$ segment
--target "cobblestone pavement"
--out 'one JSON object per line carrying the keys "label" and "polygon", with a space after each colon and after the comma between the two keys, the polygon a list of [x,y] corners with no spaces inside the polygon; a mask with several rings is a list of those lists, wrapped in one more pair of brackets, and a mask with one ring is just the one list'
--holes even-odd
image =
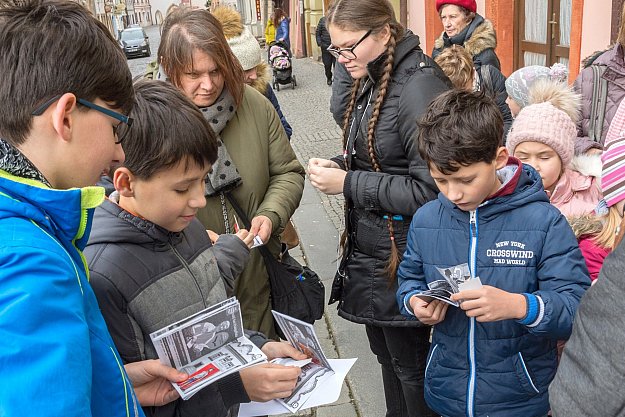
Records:
{"label": "cobblestone pavement", "polygon": [[[311,58],[293,59],[293,72],[296,76],[298,85],[295,89],[282,89],[276,93],[283,112],[293,128],[292,145],[303,165],[306,166],[308,160],[313,157],[330,158],[341,154],[341,130],[335,122],[329,110],[331,87],[327,86],[322,63],[313,61]],[[338,231],[341,230],[344,216],[342,196],[328,196],[319,192],[324,207]]]}

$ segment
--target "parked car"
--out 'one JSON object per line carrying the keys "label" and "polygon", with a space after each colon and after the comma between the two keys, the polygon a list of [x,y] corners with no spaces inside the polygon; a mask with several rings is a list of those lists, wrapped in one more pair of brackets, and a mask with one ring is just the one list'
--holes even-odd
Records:
{"label": "parked car", "polygon": [[134,56],[142,56],[147,57],[151,56],[151,51],[148,37],[143,28],[137,25],[131,25],[122,31],[121,33],[119,42],[127,58]]}

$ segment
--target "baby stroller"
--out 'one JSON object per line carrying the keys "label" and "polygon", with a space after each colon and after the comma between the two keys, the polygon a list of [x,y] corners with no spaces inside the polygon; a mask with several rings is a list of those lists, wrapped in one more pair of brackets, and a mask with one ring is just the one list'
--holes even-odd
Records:
{"label": "baby stroller", "polygon": [[269,44],[268,55],[268,61],[273,71],[272,82],[273,88],[279,91],[279,86],[281,85],[291,84],[293,90],[297,84],[296,77],[292,73],[291,54],[286,44],[280,41],[274,41]]}

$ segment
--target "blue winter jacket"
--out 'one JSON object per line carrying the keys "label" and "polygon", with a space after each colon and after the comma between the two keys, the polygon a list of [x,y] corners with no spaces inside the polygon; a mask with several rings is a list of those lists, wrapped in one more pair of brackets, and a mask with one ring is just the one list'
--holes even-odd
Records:
{"label": "blue winter jacket", "polygon": [[483,323],[468,318],[463,310],[449,305],[445,319],[434,327],[433,338],[425,374],[425,398],[430,407],[442,416],[534,417],[546,415],[549,409],[547,389],[556,371],[556,341],[569,338],[573,319],[581,297],[590,284],[588,273],[574,235],[564,216],[550,204],[539,176],[532,167],[520,165],[503,168],[517,182],[512,193],[488,200],[472,213],[462,211],[442,195],[418,210],[412,221],[406,250],[398,272],[399,286],[397,298],[402,314],[413,317],[408,301],[412,295],[427,289],[430,282],[443,279],[443,274],[469,270],[472,277],[479,276],[483,284],[493,286],[509,292],[526,294],[529,314],[523,319]]}
{"label": "blue winter jacket", "polygon": [[63,191],[51,189],[36,181],[15,177],[0,169],[0,416],[20,416],[28,409],[38,415],[70,417],[100,416],[104,417],[143,416],[124,368],[109,334],[88,281],[86,264],[81,251],[87,242],[94,208],[104,200],[104,190],[98,186]]}
{"label": "blue winter jacket", "polygon": [[275,37],[276,41],[283,39],[283,41],[287,46],[290,51],[290,33],[289,29],[290,19],[291,18],[285,17],[279,24],[277,28],[276,27],[276,32]]}

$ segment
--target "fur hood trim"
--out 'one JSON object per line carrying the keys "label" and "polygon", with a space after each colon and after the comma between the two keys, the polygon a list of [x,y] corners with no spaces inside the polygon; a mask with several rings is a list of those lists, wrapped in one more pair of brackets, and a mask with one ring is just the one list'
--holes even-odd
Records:
{"label": "fur hood trim", "polygon": [[263,95],[265,95],[269,84],[271,80],[271,73],[268,64],[262,61],[256,68],[258,78],[251,84],[251,87],[258,91]]}
{"label": "fur hood trim", "polygon": [[[497,45],[496,34],[494,27],[491,21],[487,19],[484,19],[483,23],[479,25],[465,42],[463,46],[472,57],[477,55],[488,48],[495,49]],[[442,49],[444,45],[443,35],[446,33],[443,31],[440,36],[435,42],[435,49]]]}
{"label": "fur hood trim", "polygon": [[528,104],[535,104],[549,102],[555,107],[565,112],[572,119],[574,123],[577,123],[581,115],[581,106],[582,100],[581,95],[577,93],[569,86],[563,82],[559,82],[548,79],[540,79],[530,86],[528,93]]}
{"label": "fur hood trim", "polygon": [[596,236],[603,230],[604,224],[600,216],[592,215],[585,215],[583,216],[571,217],[567,219],[577,239],[578,239],[584,236]]}
{"label": "fur hood trim", "polygon": [[578,172],[583,175],[595,177],[600,180],[602,172],[602,166],[601,155],[596,154],[590,155],[582,154],[574,157],[569,167],[571,169]]}
{"label": "fur hood trim", "polygon": [[221,23],[225,37],[228,39],[239,36],[242,34],[244,26],[243,25],[241,16],[235,9],[225,6],[220,6],[215,9],[212,13],[215,18]]}

